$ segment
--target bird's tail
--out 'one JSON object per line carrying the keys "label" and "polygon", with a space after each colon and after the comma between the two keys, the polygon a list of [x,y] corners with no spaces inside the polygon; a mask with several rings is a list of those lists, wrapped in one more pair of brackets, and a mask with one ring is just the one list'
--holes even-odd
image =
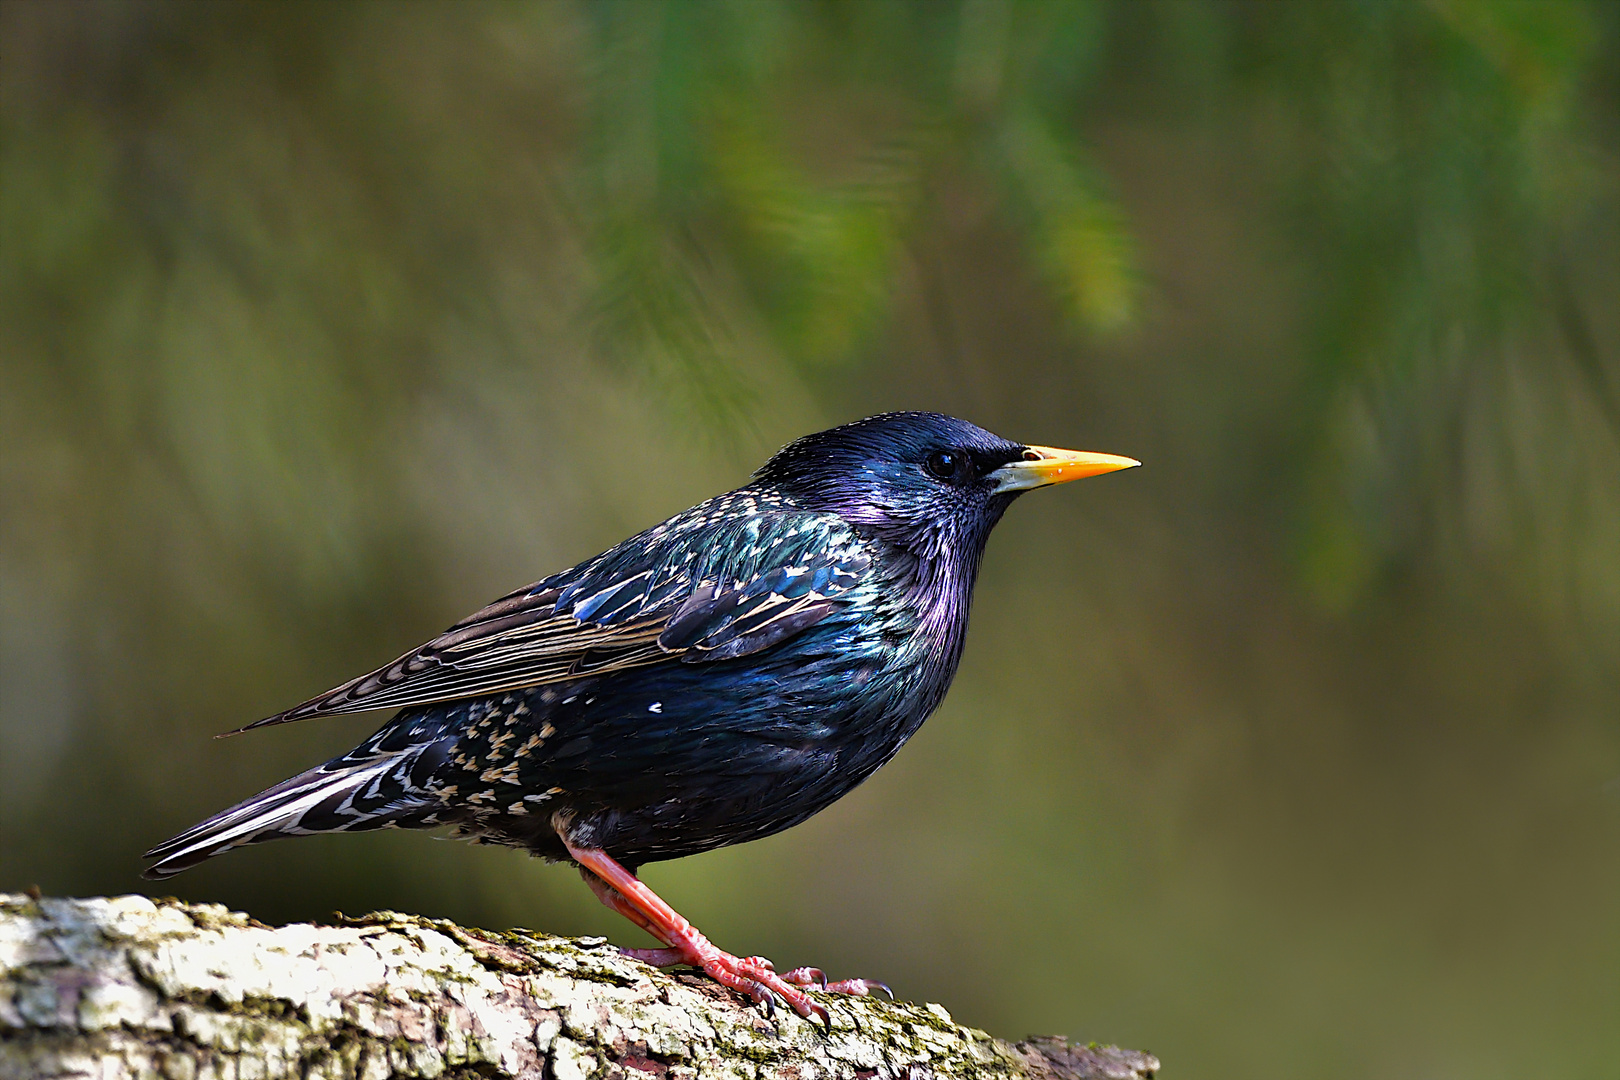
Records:
{"label": "bird's tail", "polygon": [[448,755],[448,741],[438,741],[355,759],[345,756],[299,774],[209,818],[146,852],[146,857],[160,860],[142,873],[148,879],[165,879],[229,849],[283,837],[340,831],[361,831],[385,827],[428,827],[438,823],[439,802],[428,789],[429,778]]}

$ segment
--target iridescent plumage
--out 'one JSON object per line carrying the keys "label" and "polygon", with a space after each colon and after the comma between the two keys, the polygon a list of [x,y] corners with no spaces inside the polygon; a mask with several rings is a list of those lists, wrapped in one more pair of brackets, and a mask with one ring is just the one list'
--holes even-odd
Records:
{"label": "iridescent plumage", "polygon": [[[624,869],[773,834],[825,808],[891,758],[941,700],[958,665],[977,568],[990,530],[1022,488],[1053,481],[1057,452],[1009,442],[961,420],[924,412],[882,415],[803,438],[774,456],[748,485],[684,512],[579,565],[503,597],[392,663],[249,728],[332,714],[393,707],[400,712],[356,749],[222,812],[153,849],[149,876],[166,877],[230,848],[283,836],[379,828],[452,826],[465,836],[591,866],[598,853]],[[635,879],[603,899],[619,908]]]}

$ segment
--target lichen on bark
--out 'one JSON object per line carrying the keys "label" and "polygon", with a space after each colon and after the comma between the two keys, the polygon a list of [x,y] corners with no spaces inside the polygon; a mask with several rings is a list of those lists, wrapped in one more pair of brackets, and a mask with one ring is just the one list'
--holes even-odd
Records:
{"label": "lichen on bark", "polygon": [[1151,1075],[1159,1063],[1148,1054],[1041,1039],[1012,1044],[955,1024],[942,1006],[829,997],[832,1024],[827,1031],[781,1009],[772,1016],[704,978],[659,971],[622,956],[603,940],[560,938],[520,931],[493,933],[388,911],[330,926],[298,924],[273,929],[222,907],[140,897],[59,899],[0,894],[0,1080],[47,1077],[255,1080],[295,1076],[312,1080],[395,1080],[472,1077],[571,1080],[669,1080],[797,1078],[1102,1078],[1128,1080]]}

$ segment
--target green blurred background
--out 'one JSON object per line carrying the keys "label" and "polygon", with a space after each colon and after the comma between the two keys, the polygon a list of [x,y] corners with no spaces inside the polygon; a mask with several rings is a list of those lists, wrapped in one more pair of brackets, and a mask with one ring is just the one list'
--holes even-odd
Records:
{"label": "green blurred background", "polygon": [[[727,949],[877,978],[1005,1036],[1047,1030],[1155,1050],[1173,1077],[1602,1078],[1620,1073],[1620,3],[1461,0],[1264,4],[1180,2],[99,3],[5,2],[1,36],[0,405],[1,887],[83,894],[140,890],[141,850],[216,809],[350,745],[380,718],[317,721],[224,742],[210,739],[391,658],[483,603],[729,486],[790,437],[886,408],[940,408],[1022,440],[1130,454],[1149,467],[1022,500],[991,541],[962,672],[947,703],[890,767],[830,811],[783,836],[647,871],[648,880]],[[482,924],[640,938],[563,868],[411,833],[299,840],[234,853],[164,886],[278,921],[388,906]]]}

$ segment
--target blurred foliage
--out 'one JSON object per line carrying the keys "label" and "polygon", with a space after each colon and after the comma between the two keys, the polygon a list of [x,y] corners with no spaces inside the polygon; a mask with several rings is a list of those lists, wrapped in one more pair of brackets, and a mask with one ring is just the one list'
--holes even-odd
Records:
{"label": "blurred foliage", "polygon": [[[1149,1046],[1194,1073],[1517,1076],[1559,1045],[1564,1076],[1613,1076],[1620,1050],[1601,1030],[1620,998],[1620,290],[1620,6],[1603,0],[1251,3],[1192,0],[725,0],[419,4],[4,1],[0,19],[0,886],[127,890],[147,844],[360,734],[345,721],[217,745],[203,736],[280,708],[416,643],[488,597],[568,563],[730,484],[786,438],[884,407],[942,407],[1015,437],[1133,454],[1151,468],[1019,506],[995,538],[961,685],[911,749],[857,796],[782,838],[652,871],[723,944],[880,975],[979,1024],[1043,1026]],[[576,883],[497,853],[371,836],[241,852],[178,883],[279,918],[374,904],[623,934]]]}
{"label": "blurred foliage", "polygon": [[[246,485],[269,495],[325,486],[321,499],[267,498],[286,534],[364,531],[365,499],[352,477],[388,430],[334,422],[358,403],[386,418],[409,405],[400,387],[436,377],[446,322],[508,337],[524,331],[523,300],[490,290],[492,266],[532,280],[537,247],[577,250],[576,277],[543,285],[555,314],[583,335],[596,362],[646,375],[713,437],[732,440],[759,403],[761,362],[807,377],[875,360],[912,263],[959,199],[1004,222],[1075,333],[1121,333],[1136,320],[1143,283],[1128,223],[1086,134],[1102,117],[1175,101],[1267,156],[1269,194],[1291,209],[1290,241],[1308,254],[1306,365],[1290,423],[1255,445],[1295,463],[1281,491],[1297,530],[1301,574],[1324,602],[1343,609],[1440,537],[1424,510],[1468,485],[1457,450],[1475,426],[1500,432],[1517,377],[1539,384],[1524,423],[1562,428],[1583,408],[1620,429],[1620,383],[1601,354],[1580,287],[1604,259],[1616,174],[1601,132],[1613,121],[1597,44],[1613,13],[1586,4],[1498,2],[1294,5],[1035,3],[630,3],[511,5],[407,13],[363,6],[102,4],[10,16],[39,54],[14,58],[5,117],[5,291],[14,356],[48,364],[70,402],[124,433],[157,368],[226,352],[254,392],[165,419],[168,439],[214,425],[237,436],[289,411],[297,423],[253,433],[278,474]],[[1496,544],[1560,547],[1555,560],[1584,566],[1619,538],[1611,520],[1566,528],[1581,490],[1548,494],[1542,473],[1565,468],[1510,442],[1490,448],[1515,503],[1485,510]],[[244,488],[210,449],[175,447],[179,468],[210,470],[216,499]],[[299,318],[256,327],[262,296],[300,305]],[[1573,591],[1599,590],[1598,618],[1620,601],[1603,580]],[[284,518],[291,505],[318,509],[320,524]],[[69,52],[90,62],[52,70]]]}

